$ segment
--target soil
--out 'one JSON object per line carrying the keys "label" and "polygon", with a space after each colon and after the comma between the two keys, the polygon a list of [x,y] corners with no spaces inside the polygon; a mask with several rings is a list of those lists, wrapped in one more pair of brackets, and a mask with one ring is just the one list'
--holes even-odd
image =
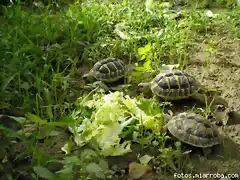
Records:
{"label": "soil", "polygon": [[[214,88],[221,92],[221,96],[225,98],[228,102],[230,107],[233,111],[226,125],[219,127],[225,137],[224,144],[224,148],[214,155],[210,159],[202,158],[198,158],[194,157],[192,161],[196,168],[199,173],[233,173],[235,174],[240,172],[240,128],[240,84],[240,54],[238,50],[240,47],[240,40],[232,40],[230,43],[229,39],[225,40],[218,37],[214,38],[219,42],[218,45],[218,52],[214,55],[210,57],[208,55],[204,50],[206,45],[204,43],[199,46],[197,53],[191,55],[192,64],[187,67],[188,72],[193,75],[207,87]],[[208,61],[208,68],[204,66],[206,58]],[[204,72],[208,72],[205,75]],[[202,73],[204,75],[202,78]]]}

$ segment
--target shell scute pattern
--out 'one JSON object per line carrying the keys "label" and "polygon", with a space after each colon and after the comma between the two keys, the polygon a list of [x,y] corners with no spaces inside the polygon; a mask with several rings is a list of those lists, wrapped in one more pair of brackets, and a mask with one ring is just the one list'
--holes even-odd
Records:
{"label": "shell scute pattern", "polygon": [[119,59],[113,58],[109,58],[102,60],[96,63],[92,69],[91,71],[94,73],[95,73],[95,77],[99,80],[106,81],[113,81],[118,79],[124,76],[126,73],[125,65],[123,61]]}
{"label": "shell scute pattern", "polygon": [[153,93],[160,97],[165,98],[168,100],[175,100],[185,98],[190,96],[197,92],[200,88],[200,84],[195,80],[196,79],[185,72],[183,72],[178,70],[174,70],[172,71],[167,73],[163,73],[158,75],[152,80],[151,84],[151,89]]}
{"label": "shell scute pattern", "polygon": [[186,143],[197,147],[204,147],[202,148],[209,147],[219,144],[220,143],[218,130],[217,129],[211,122],[198,115],[194,113],[181,113],[178,115],[173,117],[168,123],[168,129],[173,136]]}

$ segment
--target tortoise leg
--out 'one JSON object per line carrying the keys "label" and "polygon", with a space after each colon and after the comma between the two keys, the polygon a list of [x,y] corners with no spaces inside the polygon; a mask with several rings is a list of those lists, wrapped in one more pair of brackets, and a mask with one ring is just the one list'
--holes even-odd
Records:
{"label": "tortoise leg", "polygon": [[166,133],[168,130],[167,125],[164,125],[162,128],[162,132]]}
{"label": "tortoise leg", "polygon": [[200,92],[211,94],[219,93],[218,92],[216,89],[208,88],[202,86],[200,89]]}
{"label": "tortoise leg", "polygon": [[211,148],[203,148],[203,155],[206,157],[211,154],[212,151]]}
{"label": "tortoise leg", "polygon": [[105,92],[109,91],[109,89],[106,84],[101,81],[97,81],[93,83],[93,85],[104,90]]}
{"label": "tortoise leg", "polygon": [[[228,102],[223,98],[219,96],[218,96],[211,98],[207,97],[205,94],[199,93],[197,93],[192,96],[195,99],[200,101],[201,103],[206,104],[207,101],[207,104],[211,104],[211,106],[218,105],[224,105],[222,106],[228,107]],[[210,102],[209,100],[210,98]]]}
{"label": "tortoise leg", "polygon": [[153,95],[153,99],[157,101],[157,102],[161,102],[163,100],[156,95]]}
{"label": "tortoise leg", "polygon": [[214,105],[212,108],[212,115],[215,119],[217,125],[226,125],[230,117],[230,114],[232,109],[229,107],[228,107],[221,105]]}
{"label": "tortoise leg", "polygon": [[228,103],[223,97],[217,96],[218,97],[214,97],[212,104],[215,105],[223,105],[225,107],[229,107],[228,104]]}
{"label": "tortoise leg", "polygon": [[206,104],[207,97],[206,99],[205,94],[197,93],[193,95],[192,94],[192,98],[197,100],[204,104]]}

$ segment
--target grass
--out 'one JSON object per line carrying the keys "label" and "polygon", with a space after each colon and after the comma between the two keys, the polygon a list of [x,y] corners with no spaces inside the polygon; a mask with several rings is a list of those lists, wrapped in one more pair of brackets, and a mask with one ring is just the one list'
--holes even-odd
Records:
{"label": "grass", "polygon": [[[9,112],[23,127],[29,126],[36,129],[29,138],[25,133],[14,133],[2,125],[1,128],[5,134],[6,147],[11,147],[12,141],[17,139],[30,144],[30,164],[26,171],[14,173],[10,171],[5,174],[10,180],[22,173],[36,179],[42,176],[49,179],[60,178],[57,174],[50,172],[45,166],[49,160],[42,147],[49,146],[48,139],[57,135],[61,130],[77,122],[71,115],[77,107],[74,103],[78,97],[85,97],[79,74],[82,75],[82,70],[89,68],[97,61],[110,56],[119,57],[131,63],[139,63],[131,77],[130,83],[136,84],[142,81],[147,81],[151,77],[146,77],[146,71],[153,73],[157,71],[162,64],[178,64],[184,69],[190,62],[190,57],[198,43],[204,42],[207,46],[206,51],[210,56],[217,52],[215,36],[235,38],[239,38],[239,8],[234,2],[219,1],[214,4],[218,10],[224,6],[227,11],[221,11],[217,17],[207,17],[206,12],[206,4],[195,1],[184,8],[182,12],[184,17],[181,21],[176,19],[176,14],[163,11],[163,3],[157,2],[149,5],[148,12],[143,1],[119,1],[109,0],[105,1],[89,0],[69,4],[56,11],[52,9],[51,5],[28,8],[19,3],[15,5],[4,7],[5,14],[1,16],[0,33],[0,54],[1,62],[0,81],[1,95],[0,110]],[[60,173],[63,179],[72,179],[74,175],[80,177],[80,179],[96,177],[101,178],[112,177],[107,164],[99,156],[99,151],[95,145],[95,150],[88,150],[82,155],[69,155],[65,157],[51,158],[52,162],[60,159],[64,166]],[[165,147],[166,136],[162,135],[151,135],[139,126],[136,132],[140,132],[138,140],[143,146],[148,145],[149,138],[154,140],[162,154],[159,158],[163,165],[168,170],[181,172],[183,167],[180,162],[182,150]],[[82,108],[81,113],[86,114],[85,119],[94,113]],[[18,111],[28,115],[24,118],[15,117]],[[45,137],[41,147],[37,144]],[[208,58],[205,62],[206,70],[208,66]],[[174,165],[177,158],[178,166]],[[104,177],[100,172],[106,172]],[[32,166],[36,167],[34,169],[28,168]],[[153,116],[152,111],[149,116]]]}

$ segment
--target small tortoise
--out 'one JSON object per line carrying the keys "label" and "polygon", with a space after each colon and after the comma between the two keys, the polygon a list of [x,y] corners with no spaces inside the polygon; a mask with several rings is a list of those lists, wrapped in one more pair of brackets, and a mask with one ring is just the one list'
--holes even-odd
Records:
{"label": "small tortoise", "polygon": [[203,154],[208,155],[211,151],[210,147],[217,145],[221,143],[220,133],[218,131],[217,127],[208,120],[201,116],[197,114],[189,112],[184,112],[178,114],[174,116],[169,116],[165,115],[165,121],[167,121],[167,123],[164,128],[164,131],[168,130],[174,137],[187,144],[197,147],[203,148]]}
{"label": "small tortoise", "polygon": [[[190,97],[198,100],[205,104],[205,97],[204,93],[207,92],[211,92],[211,90],[208,90],[203,87],[194,77],[183,71],[182,71],[175,69],[171,69],[173,70],[168,70],[162,73],[159,73],[151,82],[138,84],[138,91],[142,92],[145,94],[151,92],[157,97],[161,99],[169,101],[176,100],[186,99]],[[225,106],[228,106],[228,104],[225,100],[220,97],[215,98],[212,103],[215,104],[221,104]]]}
{"label": "small tortoise", "polygon": [[127,72],[126,69],[125,63],[121,60],[116,58],[106,58],[94,64],[93,68],[90,71],[90,72],[84,75],[83,74],[83,79],[87,80],[92,80],[91,78],[93,77],[98,80],[105,82],[112,82],[116,81],[125,76]]}
{"label": "small tortoise", "polygon": [[124,77],[128,72],[127,67],[123,61],[121,59],[115,58],[110,57],[102,60],[94,64],[93,68],[90,71],[90,72],[82,76],[85,81],[89,81],[91,82],[95,80],[93,79],[98,80],[94,83],[100,86],[104,89],[108,89],[106,85],[103,83],[111,83],[116,81]]}

